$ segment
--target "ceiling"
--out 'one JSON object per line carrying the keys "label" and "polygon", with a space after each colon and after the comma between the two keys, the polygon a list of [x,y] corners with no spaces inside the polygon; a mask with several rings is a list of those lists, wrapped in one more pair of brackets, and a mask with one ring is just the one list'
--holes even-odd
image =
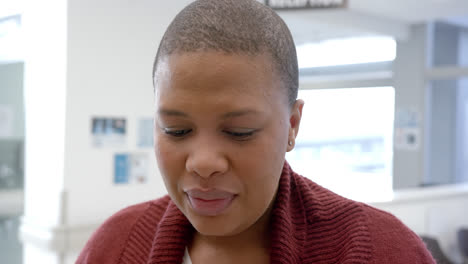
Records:
{"label": "ceiling", "polygon": [[[368,35],[382,35],[391,36],[401,40],[405,39],[411,34],[410,25],[417,23],[422,23],[427,21],[440,20],[463,26],[468,28],[468,0],[349,0],[347,9],[332,10],[278,11],[290,28],[297,44],[327,39]],[[25,0],[0,0],[0,23],[7,17],[21,13]],[[175,5],[181,8],[185,1],[163,1],[160,5]]]}
{"label": "ceiling", "polygon": [[349,0],[350,9],[373,15],[380,16],[385,18],[398,20],[403,22],[414,23],[457,16],[465,16],[468,18],[468,0]]}
{"label": "ceiling", "polygon": [[468,28],[468,0],[348,0],[348,6],[346,10],[320,10],[298,11],[281,11],[280,14],[290,27],[297,42],[306,42],[330,38],[356,36],[357,35],[389,35],[401,39],[407,38],[410,33],[410,25],[424,22],[437,20],[444,21],[460,25]]}

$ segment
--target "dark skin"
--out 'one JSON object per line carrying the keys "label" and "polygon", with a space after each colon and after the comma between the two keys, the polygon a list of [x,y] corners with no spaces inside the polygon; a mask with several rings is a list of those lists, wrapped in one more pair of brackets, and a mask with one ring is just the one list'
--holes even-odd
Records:
{"label": "dark skin", "polygon": [[[303,101],[298,99],[292,107],[288,102],[287,94],[268,54],[261,54],[253,56],[238,54],[226,54],[212,51],[170,55],[160,61],[155,77],[156,93],[155,134],[155,153],[168,193],[196,230],[189,251],[193,263],[270,263],[269,250],[270,240],[268,227],[271,216],[271,207],[276,194],[286,152],[293,149],[301,118]],[[214,216],[201,215],[194,211],[185,192],[188,188],[220,189],[235,194],[231,204],[225,210]]]}

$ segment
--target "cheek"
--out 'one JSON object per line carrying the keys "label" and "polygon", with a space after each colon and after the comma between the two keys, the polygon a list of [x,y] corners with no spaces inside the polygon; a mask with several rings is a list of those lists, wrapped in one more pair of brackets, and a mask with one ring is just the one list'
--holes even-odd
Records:
{"label": "cheek", "polygon": [[286,126],[284,126],[284,122],[279,122],[272,125],[269,129],[259,140],[254,147],[250,150],[252,154],[246,156],[250,158],[256,165],[261,167],[263,171],[277,171],[279,166],[281,169],[283,165],[287,147],[288,134],[288,130]]}
{"label": "cheek", "polygon": [[177,188],[177,184],[181,175],[183,175],[185,168],[185,161],[182,152],[175,151],[176,147],[174,147],[172,142],[170,142],[161,135],[155,135],[155,142],[154,146],[155,150],[155,154],[160,172],[163,179],[169,192],[173,192]]}
{"label": "cheek", "polygon": [[245,150],[244,155],[238,155],[234,164],[243,164],[237,168],[240,170],[237,174],[242,180],[248,193],[247,199],[249,204],[261,207],[268,206],[276,191],[284,162],[286,150],[286,146],[284,142],[287,137],[287,131],[285,130],[275,130],[263,136],[252,146]]}

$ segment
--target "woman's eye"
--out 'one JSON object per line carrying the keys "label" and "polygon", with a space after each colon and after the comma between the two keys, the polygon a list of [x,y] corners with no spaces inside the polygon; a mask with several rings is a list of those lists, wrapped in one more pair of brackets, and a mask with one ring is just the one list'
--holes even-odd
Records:
{"label": "woman's eye", "polygon": [[229,131],[225,131],[225,133],[233,137],[237,140],[245,140],[252,136],[254,133],[254,131],[243,132]]}
{"label": "woman's eye", "polygon": [[169,129],[164,129],[164,133],[175,137],[182,137],[186,135],[192,131],[192,129],[183,129],[179,130]]}

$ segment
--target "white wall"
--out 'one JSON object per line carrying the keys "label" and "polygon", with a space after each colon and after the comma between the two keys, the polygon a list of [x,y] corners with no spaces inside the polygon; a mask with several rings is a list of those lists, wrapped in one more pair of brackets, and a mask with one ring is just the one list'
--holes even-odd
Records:
{"label": "white wall", "polygon": [[[67,193],[68,224],[73,226],[100,222],[119,209],[131,204],[161,196],[166,192],[157,170],[152,149],[137,149],[136,144],[137,122],[140,117],[152,117],[153,111],[152,65],[159,41],[168,25],[175,15],[189,1],[148,1],[104,0],[100,1],[82,0],[70,0],[68,8],[67,83],[67,109],[65,159],[65,182],[64,187]],[[115,152],[129,152],[144,152],[149,154],[150,166],[149,182],[142,185],[117,186],[113,184],[113,156]],[[124,147],[94,148],[91,144],[91,120],[93,116],[127,117],[127,142]]]}
{"label": "white wall", "polygon": [[411,34],[407,41],[397,41],[397,55],[393,65],[395,96],[395,122],[400,111],[412,111],[416,112],[420,119],[417,127],[421,132],[419,139],[421,143],[417,149],[410,149],[394,148],[393,165],[393,189],[399,189],[417,187],[423,182],[424,168],[424,155],[425,147],[422,141],[427,131],[424,130],[426,119],[425,99],[426,95],[425,71],[426,65],[426,54],[427,32],[426,25],[415,25],[411,27]]}
{"label": "white wall", "polygon": [[[136,145],[137,122],[140,117],[153,117],[152,65],[159,41],[171,20],[189,1],[151,1],[103,0],[99,1],[83,0],[48,0],[39,2],[29,1],[23,16],[27,47],[25,78],[27,145],[25,196],[25,211],[21,227],[21,236],[24,242],[24,258],[27,262],[43,258],[48,264],[61,263],[74,258],[94,229],[113,213],[131,204],[159,197],[166,192],[157,170],[152,148],[140,149]],[[117,185],[113,183],[113,160],[115,152],[147,152],[150,163],[148,180],[145,184]],[[93,148],[91,141],[91,118],[97,116],[127,118],[127,143],[121,147]]]}

